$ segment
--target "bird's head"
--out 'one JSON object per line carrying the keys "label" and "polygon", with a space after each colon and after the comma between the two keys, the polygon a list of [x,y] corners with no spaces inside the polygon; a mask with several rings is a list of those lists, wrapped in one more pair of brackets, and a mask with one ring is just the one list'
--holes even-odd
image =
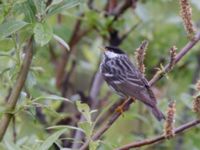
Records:
{"label": "bird's head", "polygon": [[106,57],[111,59],[112,58],[119,57],[123,55],[125,55],[125,53],[120,49],[116,47],[107,46],[103,48],[100,48],[103,50],[104,54]]}

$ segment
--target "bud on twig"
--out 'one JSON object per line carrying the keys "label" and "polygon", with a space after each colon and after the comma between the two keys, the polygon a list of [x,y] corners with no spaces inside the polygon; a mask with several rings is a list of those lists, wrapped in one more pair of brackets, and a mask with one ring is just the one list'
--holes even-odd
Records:
{"label": "bud on twig", "polygon": [[189,0],[180,0],[180,14],[182,18],[184,25],[185,28],[189,38],[191,41],[194,37],[195,29],[192,22],[192,9],[188,1]]}
{"label": "bud on twig", "polygon": [[169,69],[171,70],[173,67],[175,63],[176,51],[177,50],[176,46],[174,46],[170,48],[170,56]]}
{"label": "bud on twig", "polygon": [[175,106],[175,102],[173,101],[171,101],[168,106],[167,112],[167,116],[164,126],[164,134],[166,138],[170,138],[174,136],[175,135],[174,132],[175,114],[176,110]]}
{"label": "bud on twig", "polygon": [[143,41],[141,45],[140,44],[139,48],[136,49],[135,56],[137,61],[137,65],[141,73],[144,74],[145,72],[144,58],[146,53],[145,54],[148,45],[148,41],[144,40],[146,41]]}

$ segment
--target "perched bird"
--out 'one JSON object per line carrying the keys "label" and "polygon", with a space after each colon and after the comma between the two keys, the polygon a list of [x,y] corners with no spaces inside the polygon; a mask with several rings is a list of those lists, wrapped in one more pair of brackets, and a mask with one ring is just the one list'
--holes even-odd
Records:
{"label": "perched bird", "polygon": [[163,114],[158,108],[156,105],[157,103],[155,97],[148,84],[148,82],[145,78],[140,72],[131,62],[126,54],[120,49],[115,47],[111,47],[107,46],[108,47],[103,48],[103,57],[102,61],[100,65],[100,73],[101,71],[103,77],[107,83],[110,87],[112,89],[119,95],[124,98],[135,98],[140,101],[144,103],[152,112],[153,114],[159,121],[165,118]]}

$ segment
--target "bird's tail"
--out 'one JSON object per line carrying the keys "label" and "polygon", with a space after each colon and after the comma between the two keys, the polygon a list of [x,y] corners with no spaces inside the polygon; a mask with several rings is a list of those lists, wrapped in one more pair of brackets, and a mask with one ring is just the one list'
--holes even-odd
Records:
{"label": "bird's tail", "polygon": [[150,108],[152,109],[151,110],[153,114],[158,121],[161,121],[163,118],[165,121],[165,117],[163,113],[155,106]]}

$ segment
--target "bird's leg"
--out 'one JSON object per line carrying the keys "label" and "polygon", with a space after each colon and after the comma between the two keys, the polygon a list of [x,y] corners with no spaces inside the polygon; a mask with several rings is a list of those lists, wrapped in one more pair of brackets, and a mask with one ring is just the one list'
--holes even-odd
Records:
{"label": "bird's leg", "polygon": [[134,101],[135,98],[131,97],[127,97],[123,103],[114,110],[117,112],[123,114],[124,110],[124,108],[125,104],[130,100],[128,99],[132,98],[130,99]]}

